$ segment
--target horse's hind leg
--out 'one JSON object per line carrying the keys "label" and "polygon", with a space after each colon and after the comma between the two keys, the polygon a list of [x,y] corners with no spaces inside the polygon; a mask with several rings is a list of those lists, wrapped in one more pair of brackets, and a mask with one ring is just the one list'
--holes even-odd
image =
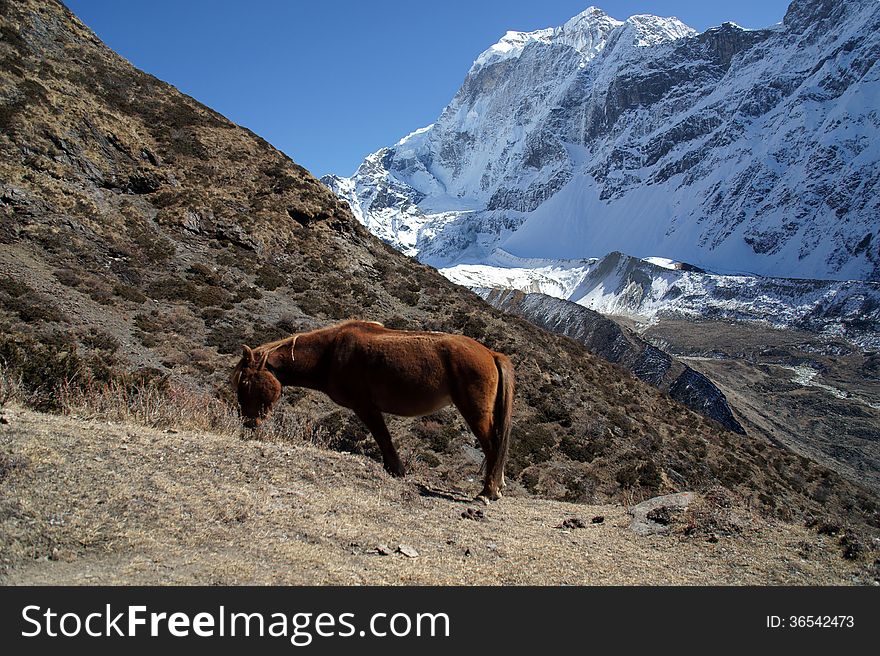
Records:
{"label": "horse's hind leg", "polygon": [[356,411],[357,416],[363,421],[375,439],[381,451],[383,457],[384,469],[394,476],[401,477],[405,475],[405,470],[393,444],[391,437],[381,412],[373,410]]}
{"label": "horse's hind leg", "polygon": [[495,480],[492,474],[495,469],[496,451],[493,439],[493,415],[491,411],[487,411],[478,404],[463,399],[456,404],[466,422],[479,441],[486,458],[483,489],[477,498],[486,501],[495,500],[501,497],[501,488],[503,481]]}

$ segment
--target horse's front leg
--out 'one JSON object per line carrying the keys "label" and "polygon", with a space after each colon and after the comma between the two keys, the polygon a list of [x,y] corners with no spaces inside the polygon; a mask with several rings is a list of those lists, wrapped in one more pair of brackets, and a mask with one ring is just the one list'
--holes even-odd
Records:
{"label": "horse's front leg", "polygon": [[397,453],[388,430],[383,415],[377,410],[365,410],[355,411],[357,415],[364,423],[368,428],[379,446],[383,457],[384,468],[392,475],[397,477],[401,477],[405,475],[405,469]]}

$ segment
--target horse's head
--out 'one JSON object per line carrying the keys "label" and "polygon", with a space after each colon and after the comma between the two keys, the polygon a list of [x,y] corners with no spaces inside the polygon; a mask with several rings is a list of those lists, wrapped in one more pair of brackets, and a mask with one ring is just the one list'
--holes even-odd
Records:
{"label": "horse's head", "polygon": [[242,358],[235,368],[232,381],[236,391],[242,417],[246,428],[256,428],[265,419],[272,407],[280,397],[282,388],[281,384],[272,372],[267,369],[268,351],[258,354],[247,346],[243,346],[243,353]]}

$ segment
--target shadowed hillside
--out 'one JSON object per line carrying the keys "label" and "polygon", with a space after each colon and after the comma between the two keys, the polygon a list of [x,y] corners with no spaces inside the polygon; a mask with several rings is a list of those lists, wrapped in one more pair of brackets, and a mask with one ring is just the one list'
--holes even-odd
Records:
{"label": "shadowed hillside", "polygon": [[[465,333],[512,357],[517,370],[518,388],[508,478],[532,493],[555,499],[593,503],[638,499],[664,492],[724,485],[756,508],[784,517],[829,513],[859,524],[876,522],[875,503],[868,493],[770,441],[729,433],[571,341],[494,310],[469,291],[451,284],[435,271],[397,253],[368,234],[341,203],[309,173],[256,136],[131,65],[111,51],[58,2],[2,0],[0,8],[0,352],[6,376],[18,380],[30,404],[43,409],[64,409],[57,390],[98,390],[109,382],[130,386],[132,396],[147,387],[190,390],[229,399],[228,376],[242,343],[254,344],[349,317],[379,320],[387,325]],[[392,422],[391,429],[414,472],[430,472],[442,484],[476,489],[472,437],[454,411],[423,419]],[[285,396],[291,439],[322,432],[330,447],[376,457],[378,452],[359,424],[318,394],[292,390]]]}

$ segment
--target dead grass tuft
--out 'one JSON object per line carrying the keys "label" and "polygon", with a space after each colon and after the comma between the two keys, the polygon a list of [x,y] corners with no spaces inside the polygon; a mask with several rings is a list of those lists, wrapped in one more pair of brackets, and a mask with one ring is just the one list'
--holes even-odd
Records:
{"label": "dead grass tuft", "polygon": [[[243,429],[236,404],[226,395],[219,393],[214,395],[180,385],[161,377],[139,377],[125,376],[102,383],[64,381],[53,390],[53,409],[60,414],[87,420],[99,420],[172,431],[191,430],[210,432],[217,435],[270,442],[302,441],[315,446],[353,452],[362,452],[352,448],[340,448],[340,437],[352,431],[340,431],[338,413],[316,418],[308,411],[285,405],[278,407],[256,431]],[[30,390],[22,381],[22,377],[0,364],[0,409],[9,403],[38,409],[45,406],[45,392]],[[349,436],[352,443],[365,436]]]}
{"label": "dead grass tuft", "polygon": [[144,381],[132,383],[121,380],[115,380],[102,385],[86,386],[63,386],[59,391],[61,413],[88,419],[98,419],[123,423],[132,423],[153,428],[203,430],[223,435],[235,434],[240,428],[240,421],[234,408],[225,400],[164,381]]}

